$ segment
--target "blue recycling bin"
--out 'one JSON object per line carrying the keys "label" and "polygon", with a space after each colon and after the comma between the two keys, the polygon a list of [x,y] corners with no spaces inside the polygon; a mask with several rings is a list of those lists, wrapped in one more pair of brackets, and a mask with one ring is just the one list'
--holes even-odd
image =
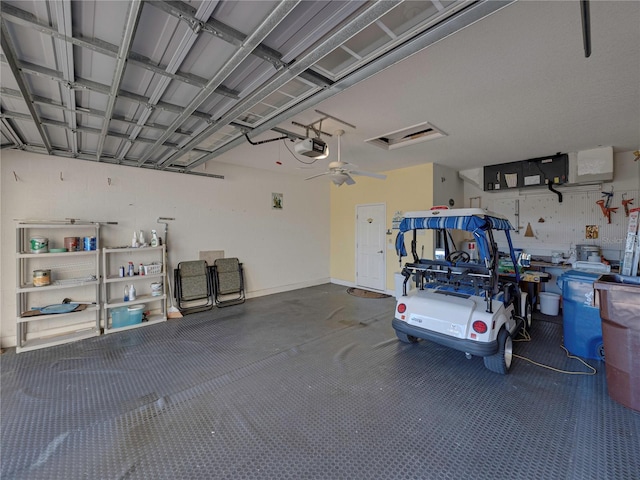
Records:
{"label": "blue recycling bin", "polygon": [[602,325],[599,307],[594,306],[594,282],[598,280],[601,274],[592,273],[576,270],[571,270],[566,272],[557,279],[557,283],[562,292],[563,304],[563,324],[564,346],[571,354],[590,359],[604,360],[605,356],[602,331]]}

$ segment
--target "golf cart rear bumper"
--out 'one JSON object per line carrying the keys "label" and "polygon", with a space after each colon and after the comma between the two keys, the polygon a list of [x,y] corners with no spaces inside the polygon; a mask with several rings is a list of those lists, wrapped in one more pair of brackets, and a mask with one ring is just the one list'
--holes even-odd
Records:
{"label": "golf cart rear bumper", "polygon": [[420,339],[425,339],[456,350],[476,356],[484,357],[495,354],[498,350],[498,344],[496,340],[489,342],[479,342],[466,339],[462,339],[431,331],[411,325],[403,321],[393,318],[392,325],[395,330]]}

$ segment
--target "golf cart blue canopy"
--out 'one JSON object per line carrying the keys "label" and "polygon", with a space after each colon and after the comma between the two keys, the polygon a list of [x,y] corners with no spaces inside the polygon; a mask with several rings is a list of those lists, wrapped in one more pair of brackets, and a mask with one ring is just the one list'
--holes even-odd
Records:
{"label": "golf cart blue canopy", "polygon": [[[473,236],[477,246],[479,256],[482,260],[491,258],[491,251],[485,232],[491,229],[504,231],[509,245],[510,252],[513,252],[513,247],[509,232],[513,227],[507,219],[500,215],[477,208],[470,208],[466,209],[435,209],[424,211],[406,213],[399,226],[399,232],[396,238],[396,252],[400,258],[407,256],[404,240],[404,232],[421,229],[430,229],[434,230],[445,229],[455,229],[470,232]],[[512,261],[516,264],[516,259],[512,257]]]}

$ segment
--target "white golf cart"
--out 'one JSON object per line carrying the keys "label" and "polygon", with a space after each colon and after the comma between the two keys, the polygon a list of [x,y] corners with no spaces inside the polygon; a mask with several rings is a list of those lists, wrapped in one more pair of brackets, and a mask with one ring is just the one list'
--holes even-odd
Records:
{"label": "white golf cart", "polygon": [[[404,242],[405,233],[412,230],[411,253],[414,261],[406,263],[402,271],[403,281],[400,290],[396,292],[397,306],[392,324],[400,341],[410,343],[425,339],[464,352],[468,359],[477,356],[483,357],[486,368],[502,375],[509,371],[512,360],[512,340],[523,327],[530,328],[531,312],[526,293],[520,291],[518,270],[509,231],[513,229],[506,217],[477,208],[453,209],[435,207],[431,210],[406,213],[400,224],[395,246],[400,259],[407,255]],[[504,232],[509,246],[509,255],[516,269],[511,279],[500,277],[498,269],[498,248],[493,235],[498,231]],[[422,229],[435,230],[440,241],[433,259],[419,258],[416,249],[417,231]],[[475,242],[477,258],[472,258],[469,252],[456,248],[453,240],[456,234],[471,235]]]}

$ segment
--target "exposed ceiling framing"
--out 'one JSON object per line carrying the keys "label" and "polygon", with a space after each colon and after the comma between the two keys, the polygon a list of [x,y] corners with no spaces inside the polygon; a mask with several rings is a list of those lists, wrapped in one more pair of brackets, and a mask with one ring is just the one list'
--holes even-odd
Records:
{"label": "exposed ceiling framing", "polygon": [[73,1],[69,0],[27,1],[4,0],[0,3],[2,60],[2,75],[0,128],[3,147],[87,160],[221,178],[195,168],[246,141],[245,135],[255,136],[270,130],[294,136],[278,124],[512,2],[435,0],[415,2],[387,1],[163,1]]}

